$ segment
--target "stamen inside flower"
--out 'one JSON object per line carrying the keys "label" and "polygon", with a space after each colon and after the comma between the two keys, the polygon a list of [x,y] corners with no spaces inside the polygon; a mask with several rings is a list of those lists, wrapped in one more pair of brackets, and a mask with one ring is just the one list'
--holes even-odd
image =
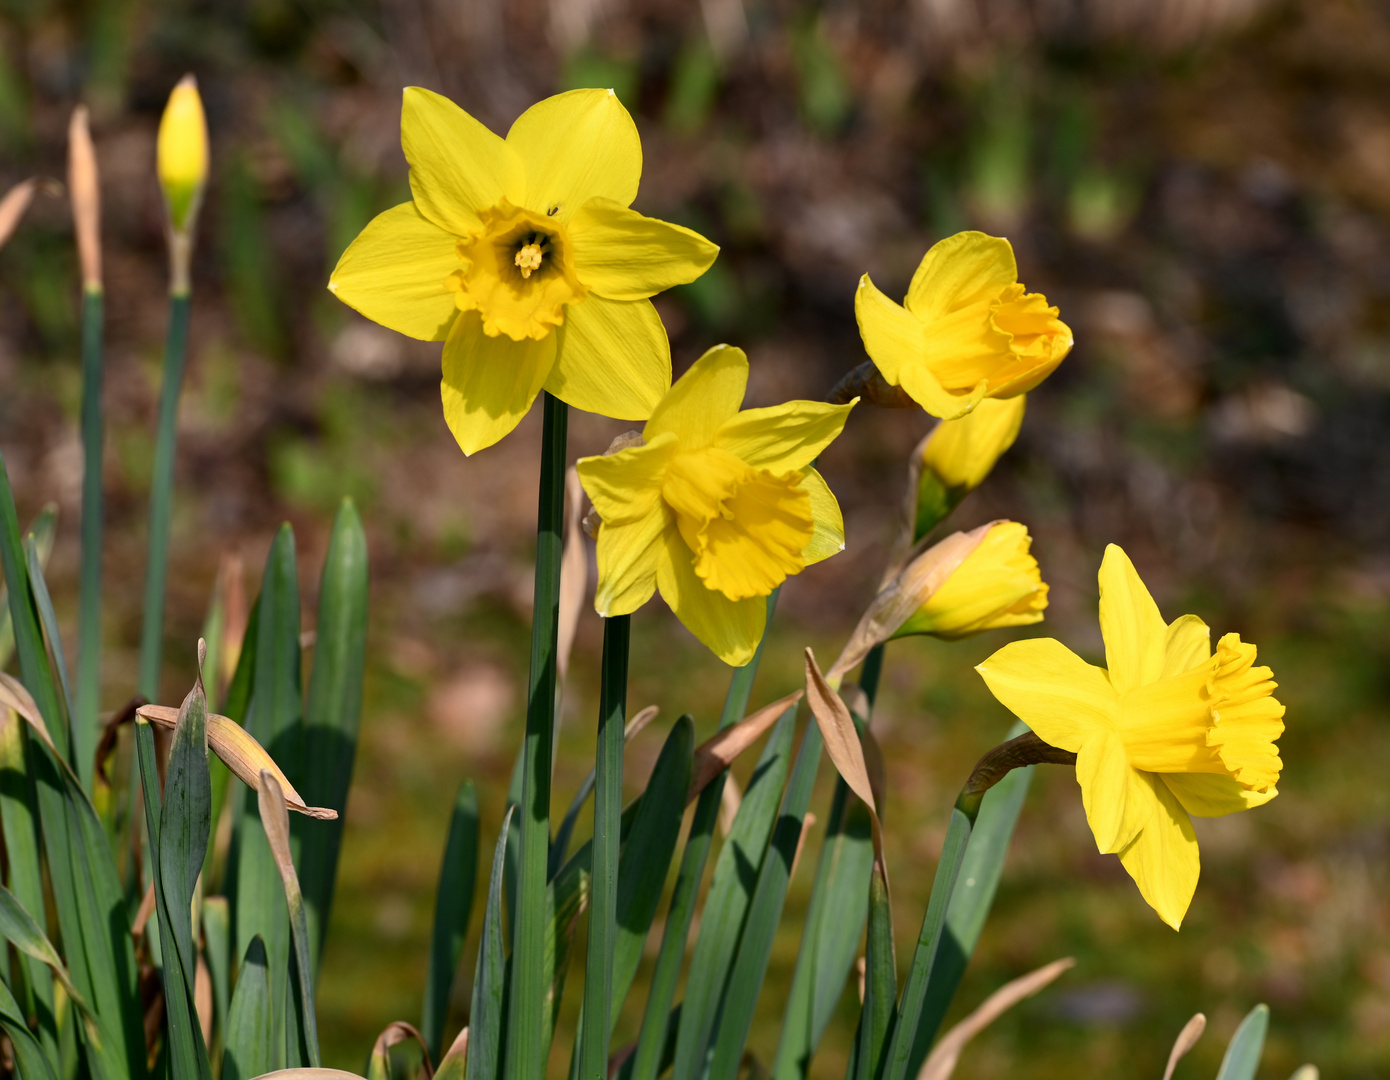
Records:
{"label": "stamen inside flower", "polygon": [[462,311],[479,310],[485,333],[493,337],[503,334],[515,340],[542,339],[563,323],[565,305],[583,301],[588,291],[575,274],[564,226],[550,217],[519,208],[505,199],[478,214],[482,228],[462,240],[457,248],[461,269],[450,275],[445,284],[454,293],[456,306]]}
{"label": "stamen inside flower", "polygon": [[529,279],[532,273],[541,266],[543,256],[542,241],[540,237],[534,237],[531,241],[523,245],[517,252],[514,259],[515,265],[520,269],[523,279]]}

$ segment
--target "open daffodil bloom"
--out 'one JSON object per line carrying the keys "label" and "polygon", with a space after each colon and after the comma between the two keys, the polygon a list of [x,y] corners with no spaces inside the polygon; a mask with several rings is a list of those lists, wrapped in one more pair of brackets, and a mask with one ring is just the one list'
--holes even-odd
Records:
{"label": "open daffodil bloom", "polygon": [[811,463],[841,431],[851,406],[798,400],[774,407],[741,411],[749,367],[743,351],[719,345],[702,356],[657,405],[639,440],[605,456],[580,458],[577,471],[601,522],[597,533],[598,583],[594,605],[602,616],[629,614],[646,602],[657,589],[687,628],[725,662],[739,667],[751,660],[766,624],[766,597],[790,575],[843,549],[843,524],[837,501]]}
{"label": "open daffodil bloom", "polygon": [[1234,633],[1223,636],[1212,654],[1208,628],[1199,618],[1188,614],[1167,625],[1124,551],[1111,544],[1100,569],[1100,619],[1109,670],[1089,665],[1054,639],[1032,639],[1006,645],[977,668],[996,697],[1047,743],[1077,754],[1077,776],[1087,817],[1101,852],[1117,854],[1150,905],[1176,930],[1187,910],[1199,875],[1198,847],[1189,815],[1218,816],[1264,804],[1275,796],[1281,762],[1274,744],[1283,730],[1284,707],[1274,697],[1270,668],[1253,666],[1257,650]]}
{"label": "open daffodil bloom", "polygon": [[502,139],[439,94],[411,86],[403,94],[402,139],[414,199],[376,217],[343,254],[328,286],[340,299],[382,325],[419,339],[444,341],[442,393],[446,421],[466,454],[491,445],[515,428],[542,388],[578,408],[622,419],[645,420],[671,384],[669,345],[649,296],[697,277],[713,262],[718,248],[695,232],[628,209],[637,193],[642,159],[637,127],[611,90],[577,90],[546,99],[524,112]]}
{"label": "open daffodil bloom", "polygon": [[902,387],[917,404],[933,415],[950,420],[964,415],[986,397],[1009,398],[1033,389],[1061,363],[1073,345],[1072,333],[1041,294],[1027,292],[1017,280],[1017,265],[1009,241],[973,231],[959,233],[934,245],[925,255],[912,280],[903,306],[892,301],[864,274],[856,294],[856,316],[866,350],[887,383]]}

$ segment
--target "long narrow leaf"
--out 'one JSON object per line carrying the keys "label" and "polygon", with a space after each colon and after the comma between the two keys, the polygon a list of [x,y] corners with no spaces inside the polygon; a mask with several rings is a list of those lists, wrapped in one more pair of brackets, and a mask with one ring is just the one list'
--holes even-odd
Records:
{"label": "long narrow leaf", "polygon": [[[57,504],[49,503],[36,516],[24,534],[34,536],[41,567],[46,567],[55,542],[58,510]],[[0,669],[7,668],[14,653],[15,641],[8,599],[8,580],[0,584]]]}
{"label": "long narrow leaf", "polygon": [[224,1048],[228,1022],[231,989],[230,966],[230,913],[226,898],[220,897],[205,897],[202,908],[202,922],[204,942],[204,953],[212,983],[216,1030],[221,1033]]}
{"label": "long narrow leaf", "polygon": [[[735,1080],[768,965],[801,835],[805,815],[819,766],[823,744],[819,725],[808,724],[766,854],[762,857],[755,890],[719,1016],[710,1074],[716,1080]],[[796,710],[793,705],[784,719],[794,719]]]}
{"label": "long narrow leaf", "polygon": [[865,993],[860,1023],[857,1071],[858,1080],[878,1080],[896,1007],[897,986],[890,896],[882,864],[875,862],[871,876],[866,954]]}
{"label": "long narrow leaf", "polygon": [[750,781],[730,832],[718,856],[702,915],[700,930],[690,966],[677,1041],[673,1080],[697,1080],[703,1074],[709,1049],[755,887],[754,869],[761,866],[776,819],[790,762],[795,713],[795,707],[789,708],[773,729]]}
{"label": "long narrow leaf", "polygon": [[[361,709],[368,600],[368,547],[359,515],[351,500],[345,500],[337,513],[321,578],[313,664],[304,717],[304,768],[301,791],[307,803],[342,810],[346,803],[355,755]],[[300,872],[313,957],[312,969],[317,972],[334,890],[343,826],[341,816],[336,822],[317,824],[295,820],[292,829],[301,842]]]}
{"label": "long narrow leaf", "polygon": [[477,1080],[497,1080],[501,1075],[501,1055],[504,1044],[503,1014],[506,993],[505,948],[502,925],[503,887],[509,833],[514,809],[510,807],[500,829],[493,859],[475,973],[470,1017],[466,1075]]}
{"label": "long narrow leaf", "polygon": [[248,945],[231,1000],[228,1016],[221,1080],[251,1080],[270,1071],[270,1063],[276,1055],[270,976],[264,944],[259,936],[254,936]]}
{"label": "long narrow leaf", "polygon": [[48,1055],[25,1023],[24,1014],[4,980],[0,978],[0,1027],[11,1040],[18,1074],[24,1080],[58,1080]]}
{"label": "long narrow leaf", "polygon": [[58,674],[65,716],[71,720],[74,701],[66,658],[54,608],[43,572],[35,537],[31,533],[24,537],[23,545],[29,580],[43,633],[49,648],[52,668]]}
{"label": "long narrow leaf", "polygon": [[479,843],[477,794],[473,781],[465,781],[456,795],[439,876],[422,1023],[423,1036],[432,1057],[438,1058],[453,985],[470,918],[475,890]]}
{"label": "long narrow leaf", "polygon": [[1269,1021],[1269,1007],[1264,1004],[1258,1004],[1246,1015],[1227,1047],[1216,1080],[1254,1080],[1261,1058]]}

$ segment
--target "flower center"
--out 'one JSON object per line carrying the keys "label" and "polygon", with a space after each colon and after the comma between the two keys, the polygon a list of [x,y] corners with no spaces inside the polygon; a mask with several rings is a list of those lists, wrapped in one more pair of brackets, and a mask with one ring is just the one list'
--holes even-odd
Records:
{"label": "flower center", "polygon": [[454,293],[456,306],[462,311],[477,310],[481,314],[485,333],[492,337],[504,334],[514,340],[541,339],[564,323],[564,306],[583,301],[588,291],[575,275],[567,235],[559,221],[515,206],[505,199],[478,214],[482,228],[461,240],[456,246],[461,268],[446,279],[446,287]]}
{"label": "flower center", "polygon": [[806,566],[803,553],[815,530],[808,494],[799,486],[805,474],[793,471],[780,476],[752,467],[729,452],[712,448],[681,454],[672,460],[662,486],[662,497],[675,513],[679,531],[694,556],[694,569],[706,586],[735,601],[769,594],[777,585]]}

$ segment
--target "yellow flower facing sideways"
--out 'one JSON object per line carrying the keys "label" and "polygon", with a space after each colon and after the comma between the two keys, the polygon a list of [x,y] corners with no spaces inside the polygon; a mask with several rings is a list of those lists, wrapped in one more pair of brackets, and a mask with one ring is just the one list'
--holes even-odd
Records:
{"label": "yellow flower facing sideways", "polygon": [[412,86],[403,93],[402,146],[409,165],[413,199],[374,218],[343,255],[330,279],[329,290],[368,318],[413,338],[444,341],[442,391],[445,419],[465,454],[490,446],[516,427],[542,388],[578,408],[621,419],[645,420],[672,383],[668,340],[649,296],[699,277],[714,261],[718,248],[689,229],[644,216],[628,208],[638,191],[642,160],[638,130],[611,90],[575,90],[540,101],[517,119],[503,139],[440,94]]}
{"label": "yellow flower facing sideways", "polygon": [[866,350],[886,382],[900,387],[929,413],[947,420],[963,416],[985,398],[1009,398],[1033,389],[1059,365],[1073,346],[1072,332],[1040,293],[1028,293],[1017,280],[1017,265],[1009,241],[973,231],[959,233],[934,245],[925,255],[912,280],[903,306],[892,301],[864,274],[856,294],[856,316]]}
{"label": "yellow flower facing sideways", "polygon": [[1177,930],[1189,906],[1199,874],[1199,854],[1190,816],[1219,816],[1260,805],[1275,797],[1282,764],[1274,744],[1283,730],[1284,706],[1274,698],[1270,668],[1255,666],[1256,648],[1233,633],[1221,637],[1213,655],[1207,625],[1188,614],[1167,625],[1124,551],[1109,545],[1100,570],[1100,620],[1108,668],[1092,667],[1054,639],[1031,639],[1006,645],[977,668],[993,694],[1047,743],[1077,754],[1076,770],[1086,814],[1101,853],[1117,853],[1144,897],[1165,922]]}
{"label": "yellow flower facing sideways", "polygon": [[601,521],[597,534],[598,582],[594,606],[604,617],[632,613],[658,590],[685,626],[724,662],[740,667],[751,659],[765,628],[767,596],[789,576],[844,549],[843,526],[838,502],[811,463],[841,431],[851,406],[798,400],[774,407],[740,411],[749,372],[743,351],[720,345],[702,356],[656,406],[637,445],[577,461],[579,477]]}

